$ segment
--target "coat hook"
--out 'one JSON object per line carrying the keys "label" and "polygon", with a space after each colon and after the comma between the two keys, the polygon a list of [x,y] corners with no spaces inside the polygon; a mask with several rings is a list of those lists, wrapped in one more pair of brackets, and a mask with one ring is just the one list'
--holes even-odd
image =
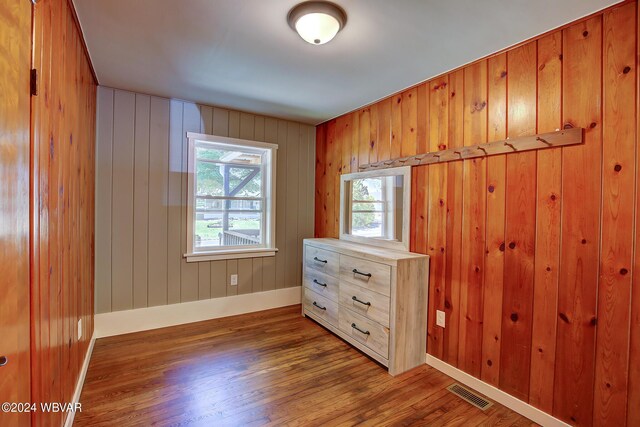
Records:
{"label": "coat hook", "polygon": [[484,153],[484,155],[488,155],[488,154],[485,148],[484,148],[480,146],[479,146],[476,148]]}
{"label": "coat hook", "polygon": [[536,137],[536,141],[538,141],[542,142],[547,145],[550,146],[553,144],[540,137]]}
{"label": "coat hook", "polygon": [[387,162],[383,162],[385,163],[383,164],[388,166],[393,164],[395,162],[393,161],[389,161]]}
{"label": "coat hook", "polygon": [[400,159],[397,161],[403,164],[409,160],[409,158],[405,158],[404,159]]}
{"label": "coat hook", "polygon": [[436,153],[432,154],[432,157],[436,158],[439,162],[440,155],[438,154],[434,154]]}
{"label": "coat hook", "polygon": [[454,154],[458,154],[459,158],[462,159],[462,153],[459,151],[454,151]]}
{"label": "coat hook", "polygon": [[505,141],[504,144],[504,146],[507,146],[511,148],[515,151],[517,151],[517,148],[513,146],[514,145]]}

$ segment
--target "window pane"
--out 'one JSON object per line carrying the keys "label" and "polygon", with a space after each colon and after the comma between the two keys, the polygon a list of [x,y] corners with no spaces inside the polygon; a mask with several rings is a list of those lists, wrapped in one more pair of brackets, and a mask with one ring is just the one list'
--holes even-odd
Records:
{"label": "window pane", "polygon": [[260,166],[242,167],[211,163],[199,160],[196,164],[196,169],[197,195],[202,196],[206,195],[217,196],[248,197],[261,197],[262,193],[261,171]]}
{"label": "window pane", "polygon": [[383,228],[383,213],[362,213],[352,212],[352,234],[356,236],[373,237],[384,237]]}
{"label": "window pane", "polygon": [[226,153],[224,150],[211,148],[200,147],[196,147],[196,158],[200,159],[219,160]]}
{"label": "window pane", "polygon": [[262,202],[259,200],[245,200],[205,199],[198,198],[196,201],[196,212],[204,212],[208,211],[211,212],[223,210],[258,211],[262,211]]}
{"label": "window pane", "polygon": [[378,200],[376,201],[384,200],[382,192],[382,184],[383,178],[381,177],[375,178],[357,179],[353,181],[353,201],[369,201]]}
{"label": "window pane", "polygon": [[363,237],[380,238],[390,240],[395,240],[402,235],[402,215],[397,215],[402,211],[403,201],[403,176],[390,176],[354,179],[345,183],[345,193],[351,197],[351,203],[346,206],[342,213],[345,223],[345,233]]}
{"label": "window pane", "polygon": [[236,147],[231,147],[228,149],[223,149],[223,155],[218,159],[222,162],[234,165],[256,166],[260,166],[262,163],[262,152],[258,153],[249,151],[250,150],[244,151]]}
{"label": "window pane", "polygon": [[357,202],[353,202],[352,207],[353,211],[378,211],[380,212],[384,210],[384,203],[382,202],[373,202],[369,203]]}
{"label": "window pane", "polygon": [[258,212],[230,212],[226,215],[221,212],[219,213],[196,213],[196,217],[195,238],[194,242],[196,248],[223,246],[238,246],[259,245],[263,243],[262,222],[262,213]]}
{"label": "window pane", "polygon": [[261,171],[259,165],[258,167],[246,168],[238,168],[230,167],[229,180],[230,185],[229,188],[230,195],[237,197],[259,197],[262,195],[261,186]]}
{"label": "window pane", "polygon": [[194,242],[196,248],[216,246],[220,246],[220,239],[222,231],[223,213],[210,214],[196,213],[195,239]]}
{"label": "window pane", "polygon": [[220,165],[216,164],[198,161],[196,164],[196,181],[197,185],[196,192],[198,196],[206,195],[217,196],[223,196],[224,195],[223,177],[221,167]]}

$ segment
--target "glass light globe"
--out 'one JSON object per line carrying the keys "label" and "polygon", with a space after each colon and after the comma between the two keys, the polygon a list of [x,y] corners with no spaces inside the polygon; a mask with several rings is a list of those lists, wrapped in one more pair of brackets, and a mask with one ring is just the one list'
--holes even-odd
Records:
{"label": "glass light globe", "polygon": [[340,29],[340,24],[336,18],[328,14],[322,13],[309,13],[302,16],[296,21],[295,26],[296,30],[301,37],[310,44],[319,45],[324,44],[332,40]]}

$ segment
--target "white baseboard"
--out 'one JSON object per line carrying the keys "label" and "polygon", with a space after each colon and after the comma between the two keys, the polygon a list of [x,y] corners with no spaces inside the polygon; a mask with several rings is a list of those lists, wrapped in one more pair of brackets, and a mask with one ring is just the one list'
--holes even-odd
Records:
{"label": "white baseboard", "polygon": [[[79,376],[77,382],[72,399],[70,403],[75,404],[80,402],[80,398],[82,390],[86,376],[94,345],[96,339],[95,334],[90,341]],[[75,416],[75,411],[69,411],[66,418],[65,422],[64,427],[72,427]]]}
{"label": "white baseboard", "polygon": [[569,425],[537,408],[534,407],[483,381],[440,360],[431,355],[427,354],[426,359],[427,364],[493,400],[537,423],[546,427],[570,427]]}
{"label": "white baseboard", "polygon": [[95,315],[94,337],[99,338],[166,327],[265,310],[297,304],[301,303],[301,287],[294,287],[262,292],[183,303],[114,312]]}

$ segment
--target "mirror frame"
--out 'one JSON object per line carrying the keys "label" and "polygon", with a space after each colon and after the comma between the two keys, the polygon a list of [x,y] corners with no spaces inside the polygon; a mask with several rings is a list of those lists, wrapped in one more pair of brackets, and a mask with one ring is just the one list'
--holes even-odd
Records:
{"label": "mirror frame", "polygon": [[[410,236],[411,200],[411,166],[400,167],[344,174],[340,178],[340,201],[339,224],[339,239],[374,246],[403,251],[409,251],[410,244],[409,240]],[[356,179],[376,177],[383,177],[386,176],[403,176],[403,182],[402,230],[402,241],[394,241],[377,238],[359,236],[355,236],[350,234],[345,234],[345,213],[346,205],[345,182]]]}

